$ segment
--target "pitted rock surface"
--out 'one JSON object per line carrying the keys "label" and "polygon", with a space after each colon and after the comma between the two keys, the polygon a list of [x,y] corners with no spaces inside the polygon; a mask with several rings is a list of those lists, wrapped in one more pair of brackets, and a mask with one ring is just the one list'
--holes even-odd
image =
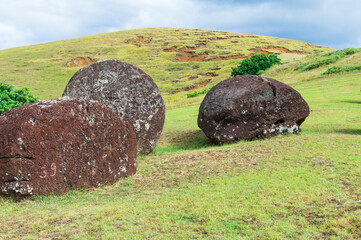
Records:
{"label": "pitted rock surface", "polygon": [[198,125],[209,139],[217,144],[222,144],[234,142],[241,139],[248,140],[253,140],[259,138],[267,138],[284,132],[296,133],[300,131],[300,126],[310,113],[308,105],[299,93],[289,86],[274,79],[258,76],[247,75],[232,77],[221,82],[214,87],[208,92],[200,106],[198,118]]}
{"label": "pitted rock surface", "polygon": [[94,101],[75,99],[62,98],[25,105],[9,110],[0,115],[0,194],[21,196],[46,194],[51,193],[60,194],[70,190],[88,187],[97,187],[101,185],[112,184],[120,178],[134,174],[136,170],[136,162],[137,154],[135,133],[130,123],[124,121],[109,108]]}
{"label": "pitted rock surface", "polygon": [[79,70],[70,80],[64,91],[63,96],[68,96],[72,98],[78,98],[95,100],[111,108],[123,119],[132,123],[137,136],[139,151],[142,154],[148,154],[155,148],[161,135],[165,119],[165,106],[163,98],[157,86],[150,76],[137,67],[117,60],[103,60],[83,69]]}

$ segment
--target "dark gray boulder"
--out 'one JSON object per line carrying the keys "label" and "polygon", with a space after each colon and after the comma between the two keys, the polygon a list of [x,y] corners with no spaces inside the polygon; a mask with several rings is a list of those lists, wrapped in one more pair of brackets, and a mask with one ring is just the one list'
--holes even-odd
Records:
{"label": "dark gray boulder", "polygon": [[149,154],[156,146],[160,138],[164,124],[165,118],[165,106],[163,98],[157,86],[150,76],[137,67],[118,60],[103,60],[79,70],[70,80],[65,89],[63,96],[68,96],[72,98],[78,98],[95,100],[111,108],[123,119],[130,122],[133,126],[137,136],[139,153],[144,154]]}
{"label": "dark gray boulder", "polygon": [[310,112],[308,105],[299,93],[289,86],[274,79],[258,76],[247,75],[243,76],[234,76],[219,83],[208,92],[200,106],[198,118],[198,125],[209,139],[216,144],[221,144],[234,142],[241,139],[248,140],[253,140],[259,138],[271,137],[278,134],[287,132],[296,133],[300,131],[300,126],[309,114]]}

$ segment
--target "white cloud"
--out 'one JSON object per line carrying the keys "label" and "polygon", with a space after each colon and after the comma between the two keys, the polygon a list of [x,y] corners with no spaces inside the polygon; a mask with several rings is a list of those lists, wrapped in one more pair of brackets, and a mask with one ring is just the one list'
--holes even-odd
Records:
{"label": "white cloud", "polygon": [[359,12],[361,8],[361,1],[347,0],[342,1],[328,0],[310,1],[312,0],[296,1],[257,0],[250,1],[220,0],[116,0],[105,0],[101,1],[91,0],[35,0],[31,1],[23,0],[5,0],[0,9],[0,49],[43,42],[66,39],[106,32],[128,29],[150,27],[186,27],[260,34],[301,40],[320,45],[328,45],[339,48],[350,46],[357,47],[361,34],[361,30],[356,26],[361,20]]}
{"label": "white cloud", "polygon": [[0,22],[0,36],[2,36],[0,39],[0,47],[4,49],[9,48],[15,46],[22,45],[26,44],[27,40],[27,38],[31,37],[31,33],[25,30],[20,30],[15,27],[12,23],[6,22]]}

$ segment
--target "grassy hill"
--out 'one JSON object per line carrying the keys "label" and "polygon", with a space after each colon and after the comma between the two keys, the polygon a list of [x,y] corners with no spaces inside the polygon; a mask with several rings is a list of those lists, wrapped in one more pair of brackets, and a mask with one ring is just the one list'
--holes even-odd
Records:
{"label": "grassy hill", "polygon": [[[64,66],[73,64],[69,60],[79,56],[104,59],[89,53],[107,54],[102,44],[113,44],[108,50],[109,56],[132,63],[146,70],[156,81],[165,97],[168,108],[164,130],[159,144],[152,154],[138,157],[138,173],[113,185],[82,191],[73,191],[61,196],[44,196],[17,202],[0,197],[0,239],[361,239],[361,123],[360,119],[361,101],[360,70],[334,74],[322,74],[336,65],[340,70],[361,64],[361,57],[359,52],[341,57],[332,57],[341,53],[326,48],[310,47],[307,43],[260,36],[237,38],[237,41],[250,41],[246,48],[238,47],[237,54],[231,36],[243,36],[239,34],[185,29],[170,29],[166,28],[125,31],[60,42],[1,51],[1,64],[7,58],[7,75],[1,69],[2,79],[18,86],[30,86],[42,99],[60,96],[68,79],[78,68]],[[284,64],[273,67],[263,74],[287,83],[300,92],[310,106],[311,114],[302,125],[302,134],[279,136],[268,140],[245,141],[223,146],[212,146],[197,125],[198,106],[204,95],[187,99],[185,88],[211,78],[208,86],[229,76],[231,69],[241,60],[205,61],[214,58],[238,54],[251,55],[253,46],[272,40],[275,46],[304,54],[281,53]],[[208,40],[207,44],[219,44],[200,62],[180,62],[180,48],[195,46],[199,39],[205,39],[203,32],[230,39]],[[203,54],[205,47],[201,45],[192,51],[194,56]],[[219,75],[201,76],[209,71]],[[51,48],[55,55],[45,55]],[[60,50],[68,41],[72,43]],[[198,78],[188,79],[197,74]],[[147,37],[152,34],[152,42]],[[156,62],[148,62],[149,57]],[[328,63],[328,58],[336,59]],[[229,55],[220,54],[229,51]],[[175,44],[178,50],[172,48]]]}
{"label": "grassy hill", "polygon": [[[330,50],[329,48],[316,46],[304,42],[256,35],[231,33],[227,32],[190,29],[168,28],[150,28],[115,32],[55,42],[0,51],[0,81],[20,87],[27,86],[42,100],[60,97],[67,83],[74,73],[91,60],[116,59],[133,64],[141,68],[153,78],[159,87],[169,107],[177,105],[181,102],[188,103],[197,100],[184,100],[187,92],[213,85],[230,76],[231,68],[237,66],[242,59],[261,52],[278,54],[283,61],[292,61],[319,50]],[[82,56],[85,60],[75,59]]]}

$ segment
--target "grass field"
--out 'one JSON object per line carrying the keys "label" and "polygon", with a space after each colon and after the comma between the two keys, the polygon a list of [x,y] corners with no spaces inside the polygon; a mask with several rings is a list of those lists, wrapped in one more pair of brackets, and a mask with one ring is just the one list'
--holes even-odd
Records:
{"label": "grass field", "polygon": [[[302,131],[299,135],[278,136],[270,139],[253,141],[242,141],[230,145],[218,146],[210,145],[206,137],[196,125],[199,105],[204,95],[188,99],[183,98],[187,91],[171,94],[162,82],[157,82],[166,99],[167,109],[164,131],[157,147],[150,155],[138,157],[137,173],[112,185],[88,190],[73,191],[60,196],[42,196],[17,202],[0,196],[0,239],[361,239],[361,86],[360,71],[345,74],[321,75],[327,68],[337,65],[360,64],[360,52],[330,65],[304,72],[293,70],[302,63],[315,61],[325,53],[314,53],[305,58],[301,57],[269,70],[264,74],[287,83],[300,92],[310,106],[312,112],[301,127]],[[0,51],[0,57],[13,56],[11,61],[17,68],[8,63],[6,72],[1,71],[1,77],[19,87],[33,85],[45,100],[63,91],[63,76],[69,77],[77,69],[71,68],[60,68],[42,59],[46,52],[35,56],[36,50],[32,51],[28,60],[19,49]],[[217,77],[228,77],[231,71],[229,67],[240,60],[228,60],[216,62],[173,62],[176,53],[162,51],[172,60],[166,63],[171,72],[165,72],[165,78],[172,76],[172,71],[180,67],[190,69],[197,65],[200,69],[221,68]],[[73,55],[68,51],[76,51],[83,41],[110,42],[117,47],[116,38],[94,36],[89,38],[71,40],[74,48],[64,48],[54,59],[62,64]],[[135,46],[139,42],[133,41],[127,51],[140,51],[150,49]],[[42,70],[41,61],[54,67],[54,72]],[[42,77],[54,77],[51,87]],[[158,73],[150,66],[147,71],[152,76]],[[232,34],[216,32],[218,37]],[[38,50],[45,49],[45,45],[37,45]],[[184,84],[181,76],[177,88]],[[291,50],[291,45],[279,45]],[[129,32],[112,34],[128,34],[141,35]],[[217,39],[223,44],[226,39]],[[190,76],[183,72],[184,79]],[[19,80],[19,76],[24,76],[23,81]],[[138,37],[128,37],[140,41]],[[149,41],[143,37],[142,43]],[[117,53],[124,50],[119,47]],[[60,75],[55,79],[55,72]],[[116,50],[109,48],[110,53]]]}
{"label": "grass field", "polygon": [[321,78],[308,82],[291,85],[300,92],[309,104],[312,111],[302,126],[303,132],[299,135],[280,136],[267,140],[243,141],[227,146],[211,146],[196,125],[198,105],[168,111],[164,132],[160,143],[154,152],[148,156],[141,156],[138,160],[138,171],[136,175],[120,181],[114,185],[92,190],[74,191],[61,196],[46,196],[17,202],[0,197],[0,239],[190,239],[354,239],[361,239],[361,126],[360,117],[361,99],[359,74],[346,75]]}
{"label": "grass field", "polygon": [[159,87],[169,108],[177,107],[180,103],[185,104],[192,104],[194,100],[186,100],[185,96],[192,89],[208,87],[216,84],[230,75],[231,68],[236,66],[245,58],[260,52],[264,52],[278,54],[283,61],[293,61],[319,50],[330,50],[330,48],[312,45],[304,42],[265,36],[193,29],[171,28],[153,28],[122,31],[42,44],[11,49],[0,51],[0,81],[19,87],[28,87],[42,100],[57,98],[61,96],[69,80],[82,66],[68,67],[68,62],[77,57],[89,57],[96,60],[117,59],[137,66],[143,70],[152,77]]}

